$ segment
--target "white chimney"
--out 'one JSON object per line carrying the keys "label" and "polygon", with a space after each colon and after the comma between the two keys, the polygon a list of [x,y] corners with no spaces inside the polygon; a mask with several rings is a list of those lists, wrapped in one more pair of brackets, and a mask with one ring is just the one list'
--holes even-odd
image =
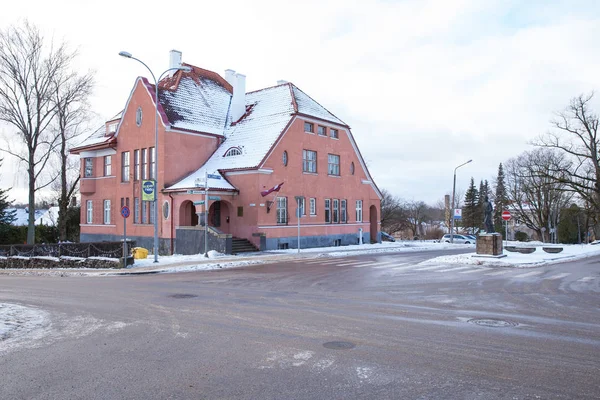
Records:
{"label": "white chimney", "polygon": [[277,83],[277,85],[282,85],[288,83],[286,80],[278,80]]}
{"label": "white chimney", "polygon": [[[169,64],[169,68],[177,68],[181,66],[182,64],[182,52],[177,50],[171,50],[170,53]],[[172,76],[176,71],[170,71],[170,75]]]}
{"label": "white chimney", "polygon": [[231,69],[227,69],[226,71],[225,69],[225,79],[233,88],[235,85],[235,71]]}
{"label": "white chimney", "polygon": [[[232,101],[231,112],[232,122],[236,122],[244,115],[246,111],[245,104],[245,84],[246,76],[242,74],[237,73],[231,76],[233,83],[233,96]],[[226,72],[226,80],[227,78],[227,70]]]}

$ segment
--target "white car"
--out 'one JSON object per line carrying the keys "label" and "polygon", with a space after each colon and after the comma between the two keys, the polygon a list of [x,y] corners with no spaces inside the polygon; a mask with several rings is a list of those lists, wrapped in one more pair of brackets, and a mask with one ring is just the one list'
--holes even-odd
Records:
{"label": "white car", "polygon": [[[466,236],[458,234],[454,234],[453,237],[453,243],[464,244],[471,244],[476,242],[472,239]],[[445,234],[440,240],[440,242],[445,243],[450,243],[451,241],[451,235],[449,234]]]}

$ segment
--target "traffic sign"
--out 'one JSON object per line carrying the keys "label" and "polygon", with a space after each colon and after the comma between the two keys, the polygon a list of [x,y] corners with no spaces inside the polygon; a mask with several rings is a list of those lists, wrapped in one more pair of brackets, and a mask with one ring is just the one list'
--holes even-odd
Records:
{"label": "traffic sign", "polygon": [[454,209],[454,219],[457,220],[461,220],[462,218],[462,209],[456,208],[458,209]]}
{"label": "traffic sign", "polygon": [[130,215],[130,211],[129,207],[125,206],[123,206],[120,212],[123,218],[128,218]]}
{"label": "traffic sign", "polygon": [[204,191],[188,190],[187,190],[187,194],[203,194],[206,192]]}
{"label": "traffic sign", "polygon": [[220,201],[221,199],[221,197],[219,196],[208,196],[208,200],[215,201]]}
{"label": "traffic sign", "polygon": [[502,212],[502,219],[506,221],[510,220],[511,218],[511,213],[507,210],[506,210]]}
{"label": "traffic sign", "polygon": [[196,205],[204,205],[205,203],[205,201],[203,200],[199,200],[201,201],[194,201],[193,204]]}
{"label": "traffic sign", "polygon": [[218,175],[214,174],[207,174],[207,177],[210,179],[220,180],[222,178]]}

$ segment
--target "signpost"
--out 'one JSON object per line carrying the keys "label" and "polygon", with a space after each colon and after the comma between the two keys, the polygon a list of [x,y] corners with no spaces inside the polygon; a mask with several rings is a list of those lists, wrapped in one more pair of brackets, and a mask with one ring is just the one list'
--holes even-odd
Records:
{"label": "signpost", "polygon": [[295,199],[297,203],[297,209],[296,214],[298,223],[297,228],[297,233],[298,239],[297,237],[298,243],[298,253],[300,253],[300,222],[301,214],[300,203],[304,198],[301,196],[295,196]]}
{"label": "signpost", "polygon": [[454,219],[457,220],[461,220],[462,218],[462,209],[457,208],[457,209],[454,210]]}
{"label": "signpost", "polygon": [[507,246],[508,236],[508,222],[511,218],[512,217],[510,212],[507,210],[506,210],[502,212],[502,219],[505,221],[506,237],[505,241]]}
{"label": "signpost", "polygon": [[127,258],[128,252],[126,238],[126,220],[130,215],[130,211],[129,207],[125,206],[123,206],[120,212],[123,218],[124,227],[123,242],[123,267],[126,268],[127,266]]}

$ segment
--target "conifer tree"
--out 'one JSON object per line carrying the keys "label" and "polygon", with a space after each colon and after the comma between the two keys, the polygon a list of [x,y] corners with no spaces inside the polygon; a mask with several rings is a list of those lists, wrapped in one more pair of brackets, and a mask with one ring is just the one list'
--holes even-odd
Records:
{"label": "conifer tree", "polygon": [[505,185],[505,177],[502,163],[500,163],[498,168],[498,172],[496,180],[495,194],[494,199],[494,226],[499,227],[503,227],[503,221],[501,215],[503,211],[507,209],[508,205],[508,198]]}
{"label": "conifer tree", "polygon": [[[4,233],[5,229],[15,220],[15,210],[8,211],[11,204],[8,200],[8,190],[2,189],[0,187],[0,234]],[[0,168],[2,164],[3,159],[0,159]]]}
{"label": "conifer tree", "polygon": [[465,202],[463,212],[463,225],[468,232],[475,233],[477,227],[480,225],[477,220],[478,206],[479,194],[477,189],[475,186],[473,177],[471,181],[468,189],[465,195]]}

